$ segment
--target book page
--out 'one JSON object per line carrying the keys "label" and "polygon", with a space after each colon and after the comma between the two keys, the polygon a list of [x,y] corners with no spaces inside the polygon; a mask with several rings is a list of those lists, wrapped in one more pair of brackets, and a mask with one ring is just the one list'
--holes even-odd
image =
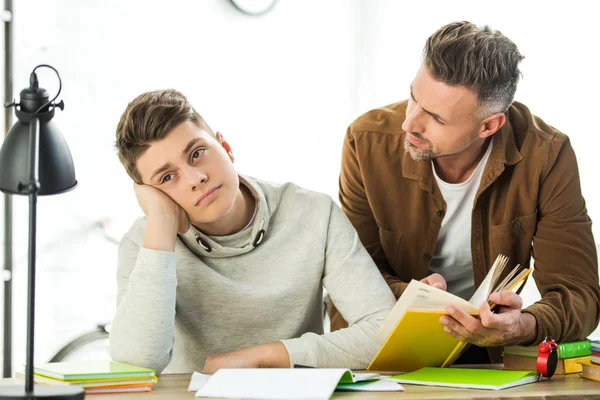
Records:
{"label": "book page", "polygon": [[188,387],[188,391],[198,392],[209,380],[210,379],[210,375],[196,372],[193,372],[190,383]]}
{"label": "book page", "polygon": [[[505,291],[510,291],[517,292],[518,290],[532,270],[531,268],[521,268],[519,263],[507,274],[503,280],[497,282],[498,278],[503,274],[503,270],[507,270],[508,258],[500,254],[497,258],[484,280],[469,301],[473,306],[480,307],[483,302],[489,302],[489,296],[493,293]],[[492,310],[496,305],[490,303]]]}
{"label": "book page", "polygon": [[497,284],[497,278],[501,275],[502,271],[506,266],[508,261],[508,258],[500,254],[496,259],[488,273],[469,301],[470,304],[477,308],[479,308],[483,302],[487,301],[491,291],[491,288]]}
{"label": "book page", "polygon": [[250,399],[281,399],[326,400],[330,398],[343,375],[351,372],[346,369],[325,369],[311,368],[293,369],[289,368],[283,369],[265,369],[220,369],[206,382],[196,394],[196,397],[208,397]]}
{"label": "book page", "polygon": [[484,279],[482,283],[477,289],[473,295],[469,300],[469,303],[475,307],[479,308],[483,302],[488,300],[491,285],[492,277],[494,274],[496,263],[494,265]]}
{"label": "book page", "polygon": [[449,305],[453,305],[462,310],[469,313],[478,313],[478,309],[465,300],[445,291],[428,285],[419,281],[412,280],[407,287],[388,316],[385,319],[375,337],[376,341],[382,344],[384,343],[404,314],[409,309],[413,309],[445,312],[445,308]]}

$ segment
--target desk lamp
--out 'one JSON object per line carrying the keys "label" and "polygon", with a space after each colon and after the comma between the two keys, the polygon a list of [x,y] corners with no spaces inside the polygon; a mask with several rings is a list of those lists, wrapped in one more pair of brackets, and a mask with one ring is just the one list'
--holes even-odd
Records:
{"label": "desk lamp", "polygon": [[[64,109],[64,102],[54,103],[63,86],[57,70],[50,66],[42,64],[34,68],[30,76],[30,86],[20,92],[20,102],[8,104],[5,107],[14,107],[18,120],[9,131],[0,150],[0,191],[13,195],[25,195],[29,197],[28,281],[27,330],[27,344],[25,378],[25,385],[19,384],[0,387],[0,399],[84,399],[84,392],[80,387],[62,386],[34,385],[33,381],[34,359],[35,286],[36,242],[36,216],[38,196],[57,194],[72,190],[77,184],[72,157],[66,142],[56,125],[51,121],[57,108]],[[42,67],[50,68],[57,74],[59,81],[58,93],[50,101],[47,90],[40,88],[35,70]]]}

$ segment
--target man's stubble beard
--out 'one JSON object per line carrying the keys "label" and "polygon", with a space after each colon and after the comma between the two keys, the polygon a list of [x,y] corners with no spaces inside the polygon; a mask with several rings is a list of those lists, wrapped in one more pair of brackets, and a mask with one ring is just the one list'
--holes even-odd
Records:
{"label": "man's stubble beard", "polygon": [[429,161],[434,158],[431,144],[428,143],[428,147],[424,149],[420,149],[410,143],[407,136],[405,136],[404,144],[404,148],[406,152],[410,155],[413,160],[418,161]]}

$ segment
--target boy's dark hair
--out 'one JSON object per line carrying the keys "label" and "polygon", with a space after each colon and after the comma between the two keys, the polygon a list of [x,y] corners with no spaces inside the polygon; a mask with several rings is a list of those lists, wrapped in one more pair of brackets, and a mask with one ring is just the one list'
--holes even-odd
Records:
{"label": "boy's dark hair", "polygon": [[212,135],[212,131],[201,116],[191,105],[183,94],[173,89],[169,89],[143,93],[130,102],[121,117],[116,130],[116,147],[119,159],[132,179],[138,183],[142,183],[141,176],[136,166],[137,159],[155,142],[163,139],[176,127],[183,122],[190,121],[194,123],[199,127],[208,130]]}

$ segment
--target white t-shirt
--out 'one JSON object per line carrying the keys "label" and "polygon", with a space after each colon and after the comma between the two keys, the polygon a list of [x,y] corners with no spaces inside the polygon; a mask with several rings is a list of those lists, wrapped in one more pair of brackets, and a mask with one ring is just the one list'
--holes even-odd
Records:
{"label": "white t-shirt", "polygon": [[439,273],[446,279],[448,292],[468,300],[475,291],[472,263],[471,244],[471,219],[475,196],[477,192],[485,166],[489,158],[492,147],[492,141],[490,141],[487,150],[474,171],[466,181],[456,184],[447,183],[438,176],[432,161],[432,167],[436,181],[446,203],[446,211],[441,226],[434,253],[430,266],[430,273]]}

